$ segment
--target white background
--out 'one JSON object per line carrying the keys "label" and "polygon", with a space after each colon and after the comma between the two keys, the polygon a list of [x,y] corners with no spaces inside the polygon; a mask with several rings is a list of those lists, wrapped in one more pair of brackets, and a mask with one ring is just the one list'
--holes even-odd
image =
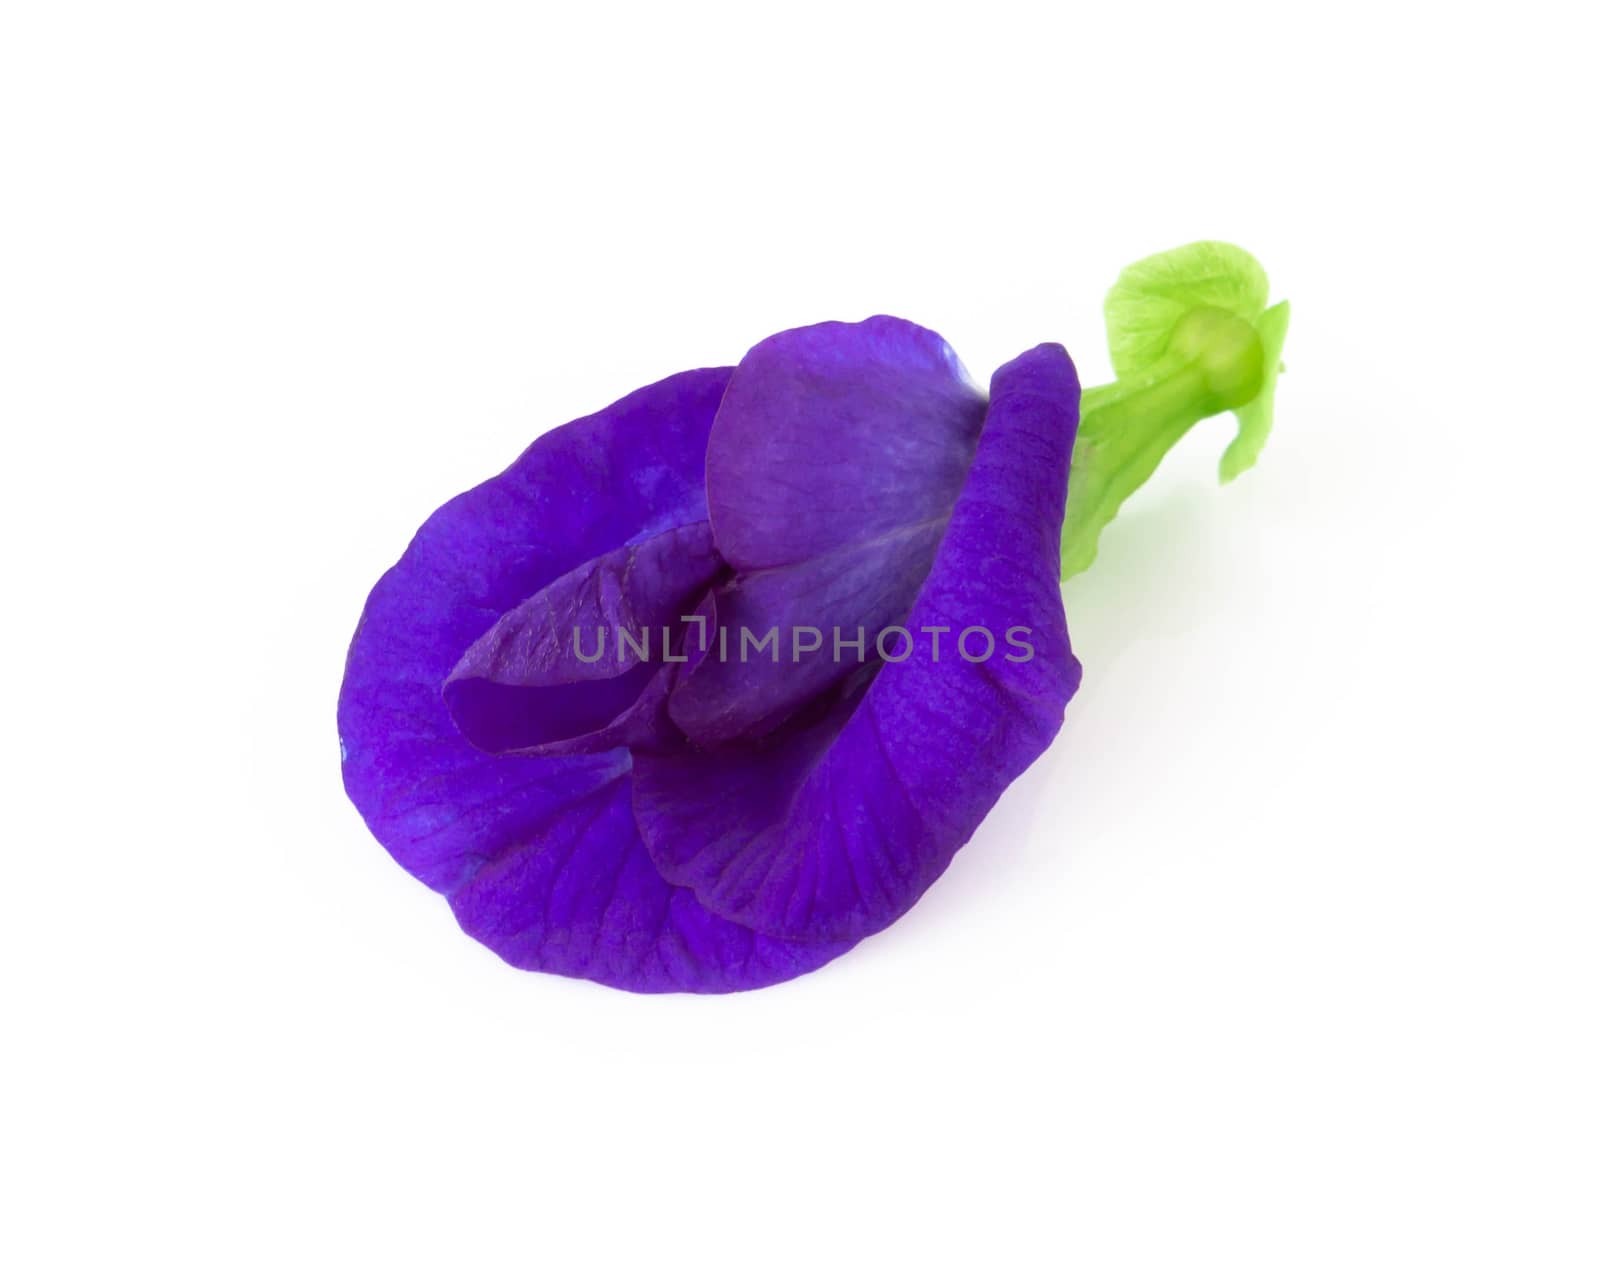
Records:
{"label": "white background", "polygon": [[[3,920],[3,1269],[31,1275],[558,1275],[1591,1276],[1600,1272],[1595,638],[1596,298],[1592,40],[1573,5],[877,5],[75,4],[7,3],[0,24],[0,367],[7,666]],[[1229,423],[1199,427],[1108,533],[1098,565],[1066,591],[1086,678],[1060,737],[911,915],[819,974],[750,996],[645,998],[512,970],[457,932],[445,905],[391,864],[342,795],[333,715],[344,650],[366,591],[433,506],[506,465],[533,435],[681,367],[730,362],[771,330],[888,310],[940,329],[978,377],[1031,344],[1064,340],[1090,383],[1108,375],[1098,303],[1124,263],[1208,235],[1249,247],[1295,307],[1275,434],[1256,469],[1225,490],[1213,478]]]}

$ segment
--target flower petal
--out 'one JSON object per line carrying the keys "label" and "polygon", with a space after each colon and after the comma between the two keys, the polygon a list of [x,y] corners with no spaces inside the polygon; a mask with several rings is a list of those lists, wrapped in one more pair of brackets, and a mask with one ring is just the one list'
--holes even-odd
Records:
{"label": "flower petal", "polygon": [[704,520],[653,535],[598,557],[568,573],[506,613],[466,651],[445,682],[444,695],[459,728],[481,749],[497,752],[521,750],[544,754],[599,750],[640,741],[650,730],[668,681],[653,678],[669,668],[671,656],[682,657],[682,644],[672,638],[686,608],[696,602],[724,566],[712,546],[710,524]]}
{"label": "flower petal", "polygon": [[473,747],[451,720],[440,689],[462,653],[500,617],[568,571],[628,542],[704,517],[700,494],[701,452],[728,370],[702,370],[679,375],[635,393],[608,409],[540,437],[506,472],[439,508],[372,592],[349,652],[338,713],[346,790],[373,832],[403,867],[450,899],[464,928],[514,963],[638,990],[730,990],[769,984],[817,967],[845,949],[842,945],[799,946],[766,938],[710,915],[688,891],[666,884],[648,863],[631,818],[629,755],[626,750],[550,759],[488,754]]}
{"label": "flower petal", "polygon": [[671,991],[722,993],[774,984],[812,970],[850,948],[848,943],[813,946],[776,940],[710,914],[688,890],[667,884],[649,859],[633,821],[629,780],[624,774],[570,804],[508,848],[452,894],[449,901],[463,929],[517,967],[589,978],[615,987],[648,993]]}
{"label": "flower petal", "polygon": [[[979,446],[932,568],[906,623],[919,642],[904,662],[886,664],[863,694],[846,691],[830,712],[807,728],[782,732],[764,746],[691,754],[635,756],[635,814],[652,858],[668,880],[691,888],[714,912],[770,934],[809,941],[854,941],[887,925],[910,907],[942,871],[1006,788],[1052,741],[1081,672],[1069,646],[1059,587],[1059,533],[1077,414],[1078,381],[1064,349],[1052,344],[1029,351],[997,372]],[[1011,627],[1027,627],[1032,660],[968,663],[951,651],[962,630],[976,625],[1000,637]],[[937,626],[949,628],[937,661],[924,635]]]}
{"label": "flower petal", "polygon": [[[735,371],[711,432],[707,462],[708,505],[718,549],[739,576],[718,592],[718,606],[735,645],[746,628],[757,638],[776,626],[783,652],[757,666],[717,653],[679,681],[668,704],[671,717],[692,741],[705,747],[766,731],[860,664],[831,643],[836,631],[848,642],[861,627],[869,647],[883,627],[903,622],[925,577],[967,472],[983,421],[984,401],[940,335],[895,317],[879,316],[857,324],[827,323],[781,333],[755,346]],[[807,654],[796,627],[817,627],[824,642]]]}
{"label": "flower petal", "polygon": [[[796,565],[747,573],[715,592],[718,618],[726,636],[726,658],[720,644],[701,664],[681,677],[668,700],[669,716],[691,741],[704,748],[724,744],[740,736],[762,736],[840,679],[873,659],[880,632],[904,621],[931,566],[946,527],[942,520],[895,531],[867,544],[826,553]],[[769,632],[775,635],[769,646],[757,652]]]}
{"label": "flower petal", "polygon": [[859,323],[825,323],[777,334],[754,347],[734,371],[711,434],[706,461],[707,501],[719,551],[737,571],[773,568],[862,543],[905,527],[946,518],[961,489],[983,421],[984,400],[940,335],[900,319],[879,315]]}

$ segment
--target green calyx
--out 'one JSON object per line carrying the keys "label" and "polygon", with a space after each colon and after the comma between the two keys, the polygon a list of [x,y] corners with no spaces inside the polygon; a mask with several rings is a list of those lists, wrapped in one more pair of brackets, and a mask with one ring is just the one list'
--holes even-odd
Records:
{"label": "green calyx", "polygon": [[1073,454],[1062,542],[1062,578],[1069,578],[1094,562],[1101,530],[1114,518],[1124,500],[1149,478],[1167,452],[1196,422],[1231,409],[1240,427],[1220,462],[1220,478],[1227,483],[1254,464],[1271,429],[1274,394],[1290,310],[1286,301],[1267,308],[1268,277],[1253,257],[1230,244],[1204,241],[1139,261],[1125,270],[1107,296],[1105,310],[1115,382],[1083,392],[1079,430]]}

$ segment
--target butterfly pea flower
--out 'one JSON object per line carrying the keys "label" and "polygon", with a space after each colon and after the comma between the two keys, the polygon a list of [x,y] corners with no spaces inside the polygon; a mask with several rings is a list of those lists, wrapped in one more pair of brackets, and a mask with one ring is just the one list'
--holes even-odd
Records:
{"label": "butterfly pea flower", "polygon": [[730,992],[784,981],[823,965],[902,916],[939,876],[1012,781],[1054,740],[1082,673],[1069,643],[1059,579],[1092,560],[1099,532],[1172,442],[1200,417],[1234,408],[1243,423],[1224,475],[1251,463],[1267,431],[1281,334],[1255,261],[1228,246],[1199,245],[1129,268],[1107,302],[1118,383],[1083,395],[1067,351],[1047,342],[1004,364],[981,390],[938,334],[894,316],[792,329],[760,341],[737,366],[681,372],[539,437],[506,471],[440,507],[372,591],[350,648],[338,712],[346,789],[373,832],[403,868],[446,897],[462,929],[514,965],[637,991]]}

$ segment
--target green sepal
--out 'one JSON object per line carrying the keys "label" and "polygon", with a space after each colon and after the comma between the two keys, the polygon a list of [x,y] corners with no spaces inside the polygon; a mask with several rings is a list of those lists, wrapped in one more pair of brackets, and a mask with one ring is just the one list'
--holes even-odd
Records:
{"label": "green sepal", "polygon": [[1263,378],[1261,388],[1256,397],[1234,412],[1240,428],[1219,462],[1219,476],[1222,483],[1230,482],[1255,464],[1271,430],[1277,379],[1283,368],[1281,357],[1290,319],[1290,303],[1286,300],[1274,305],[1263,313],[1255,325],[1263,349]]}
{"label": "green sepal", "polygon": [[1253,255],[1222,241],[1202,241],[1148,257],[1125,268],[1106,296],[1104,311],[1112,366],[1119,381],[1137,375],[1156,363],[1167,351],[1172,335],[1186,314],[1198,307],[1211,307],[1233,314],[1253,324],[1267,306],[1268,276]]}

